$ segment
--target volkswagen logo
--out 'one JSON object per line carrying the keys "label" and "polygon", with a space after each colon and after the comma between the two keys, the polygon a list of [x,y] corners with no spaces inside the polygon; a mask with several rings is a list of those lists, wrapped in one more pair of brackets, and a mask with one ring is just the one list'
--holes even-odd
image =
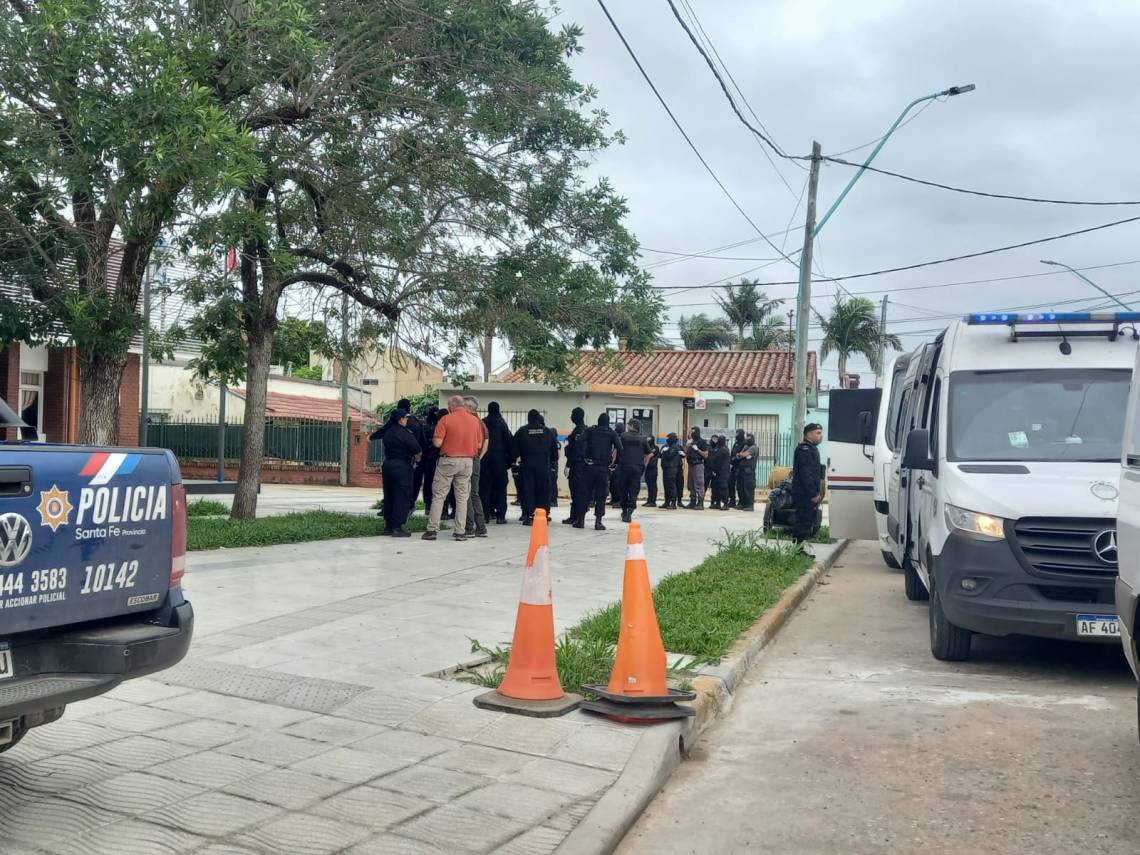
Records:
{"label": "volkswagen logo", "polygon": [[0,566],[6,567],[15,566],[23,562],[31,550],[32,542],[32,529],[23,516],[15,513],[0,514]]}
{"label": "volkswagen logo", "polygon": [[1092,544],[1092,551],[1099,560],[1107,565],[1117,565],[1118,561],[1116,533],[1115,529],[1104,529],[1094,537]]}
{"label": "volkswagen logo", "polygon": [[1107,501],[1117,500],[1119,491],[1116,485],[1107,481],[1095,481],[1090,486],[1090,491],[1095,497]]}

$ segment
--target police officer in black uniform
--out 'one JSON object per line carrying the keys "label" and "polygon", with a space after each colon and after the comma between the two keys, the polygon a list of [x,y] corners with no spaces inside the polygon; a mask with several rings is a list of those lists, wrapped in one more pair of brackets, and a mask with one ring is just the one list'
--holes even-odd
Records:
{"label": "police officer in black uniform", "polygon": [[655,437],[647,437],[651,453],[645,469],[645,480],[647,492],[647,500],[642,507],[657,507],[659,463],[661,453],[661,449]]}
{"label": "police officer in black uniform", "polygon": [[722,435],[715,435],[710,441],[710,456],[707,462],[708,475],[711,482],[711,509],[727,509],[729,505],[731,460],[726,438]]}
{"label": "police officer in black uniform", "polygon": [[570,525],[583,518],[588,502],[583,483],[584,460],[582,439],[586,430],[584,409],[577,407],[571,411],[571,420],[574,426],[567,438],[564,450],[571,501],[571,515],[562,523]]}
{"label": "police officer in black uniform", "polygon": [[532,408],[528,413],[528,423],[517,431],[514,437],[514,447],[517,454],[520,476],[522,519],[523,525],[532,525],[536,508],[543,508],[549,515],[550,505],[550,484],[549,469],[552,450],[556,449],[557,441],[545,425],[540,412]]}
{"label": "police officer in black uniform", "polygon": [[737,429],[730,453],[729,496],[726,508],[731,509],[737,506],[737,489],[738,479],[737,472],[740,462],[738,455],[744,446],[745,438],[745,431],[742,429]]}
{"label": "police officer in black uniform", "polygon": [[385,522],[385,534],[395,537],[411,537],[403,527],[414,505],[413,480],[413,466],[423,450],[409,426],[409,411],[398,407],[391,415],[387,423],[371,434],[370,439],[382,439],[384,450],[384,460],[382,472],[384,494],[383,515]]}
{"label": "police officer in black uniform", "polygon": [[796,448],[794,454],[791,491],[795,514],[793,529],[793,541],[800,546],[801,551],[807,552],[802,544],[810,538],[817,510],[822,500],[822,469],[818,446],[822,439],[822,427],[816,423],[810,423],[804,426],[803,440]]}
{"label": "police officer in black uniform", "polygon": [[488,414],[483,420],[488,432],[489,448],[481,462],[480,484],[481,498],[487,520],[494,518],[497,524],[506,524],[508,471],[511,464],[517,457],[513,449],[513,436],[501,412],[501,405],[496,401],[491,401],[488,405]]}
{"label": "police officer in black uniform", "polygon": [[558,439],[558,433],[557,429],[546,425],[544,417],[540,417],[542,423],[547,429],[553,440],[553,444],[550,455],[549,464],[549,487],[550,507],[554,508],[558,507],[558,470],[560,446]]}
{"label": "police officer in black uniform", "polygon": [[611,469],[622,449],[623,445],[617,434],[609,425],[609,417],[607,413],[601,413],[598,418],[597,425],[587,428],[582,438],[582,449],[584,465],[584,488],[586,492],[587,502],[582,514],[572,525],[577,528],[583,528],[585,512],[591,499],[595,505],[595,530],[605,530],[602,520],[604,516]]}
{"label": "police officer in black uniform", "polygon": [[670,432],[667,437],[665,446],[660,452],[660,461],[665,500],[663,509],[677,509],[680,495],[680,485],[682,477],[682,464],[684,453],[679,443],[677,434]]}
{"label": "police officer in black uniform", "polygon": [[[609,484],[609,495],[611,507],[621,507],[621,499],[620,478],[619,467],[615,465],[611,468]],[[615,432],[620,442],[624,443],[624,435],[626,430],[626,426],[624,422],[618,421],[614,427]]]}
{"label": "police officer in black uniform", "polygon": [[651,455],[648,439],[641,434],[639,420],[631,419],[622,438],[622,449],[619,456],[619,484],[622,500],[622,521],[628,523],[632,522],[632,516],[636,508],[640,485],[647,463]]}
{"label": "police officer in black uniform", "polygon": [[746,434],[745,438],[737,455],[736,481],[732,488],[738,497],[738,510],[752,512],[754,508],[756,485],[756,473],[759,451],[752,434]]}

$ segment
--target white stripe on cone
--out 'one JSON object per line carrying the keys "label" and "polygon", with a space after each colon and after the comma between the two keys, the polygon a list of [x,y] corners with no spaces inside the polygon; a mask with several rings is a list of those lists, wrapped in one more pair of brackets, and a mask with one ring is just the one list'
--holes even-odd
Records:
{"label": "white stripe on cone", "polygon": [[525,568],[520,602],[524,604],[544,606],[552,604],[552,578],[550,566],[549,547],[545,545],[539,547],[536,552],[534,564]]}
{"label": "white stripe on cone", "polygon": [[633,543],[627,545],[627,560],[645,560],[646,558],[644,543]]}

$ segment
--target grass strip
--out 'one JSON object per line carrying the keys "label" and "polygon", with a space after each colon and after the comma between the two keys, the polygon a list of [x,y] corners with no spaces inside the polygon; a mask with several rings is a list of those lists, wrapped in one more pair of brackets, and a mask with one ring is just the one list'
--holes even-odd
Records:
{"label": "grass strip", "polygon": [[[188,551],[195,551],[228,548],[275,545],[357,537],[377,536],[384,532],[384,522],[377,517],[323,510],[311,510],[276,516],[269,516],[251,520],[238,520],[225,517],[192,517],[188,519]],[[425,517],[409,517],[405,529],[416,532],[425,530],[427,521]]]}
{"label": "grass strip", "polygon": [[[682,670],[723,658],[738,636],[748,629],[812,564],[812,560],[794,551],[790,546],[765,539],[762,532],[726,533],[716,552],[689,571],[665,577],[653,592],[656,612],[666,651],[691,657]],[[614,603],[588,615],[560,638],[556,648],[557,669],[564,688],[577,692],[583,683],[604,683],[608,681],[620,627],[620,603]],[[489,687],[497,687],[503,678],[510,653],[509,645],[490,649],[473,640],[472,651],[490,655],[491,666],[463,678]]]}
{"label": "grass strip", "polygon": [[187,517],[210,516],[223,516],[230,513],[230,507],[220,501],[204,499],[200,499],[187,503]]}

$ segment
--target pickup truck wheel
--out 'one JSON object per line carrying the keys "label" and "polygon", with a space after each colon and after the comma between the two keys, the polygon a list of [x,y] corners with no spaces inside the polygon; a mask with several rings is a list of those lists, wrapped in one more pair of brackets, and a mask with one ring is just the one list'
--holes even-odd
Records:
{"label": "pickup truck wheel", "polygon": [[881,550],[881,553],[883,561],[890,569],[896,570],[901,569],[900,565],[894,555],[886,550]]}
{"label": "pickup truck wheel", "polygon": [[950,623],[943,610],[940,593],[932,572],[930,577],[932,585],[930,596],[929,618],[931,649],[934,658],[941,661],[963,661],[969,658],[972,632]]}
{"label": "pickup truck wheel", "polygon": [[[917,602],[929,600],[929,595],[912,562],[907,560],[904,571],[904,584],[906,597],[910,601]],[[887,560],[888,566],[898,567],[898,563],[894,560],[894,556],[889,553],[884,552],[884,560]]]}

